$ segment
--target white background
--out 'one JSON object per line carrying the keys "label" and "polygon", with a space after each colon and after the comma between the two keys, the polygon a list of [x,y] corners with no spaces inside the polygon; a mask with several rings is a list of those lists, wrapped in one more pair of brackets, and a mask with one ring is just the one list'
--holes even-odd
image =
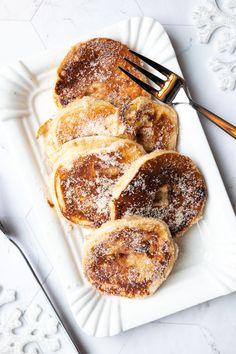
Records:
{"label": "white background", "polygon": [[[222,91],[218,88],[217,78],[208,65],[209,58],[217,56],[215,50],[213,41],[207,45],[199,44],[196,29],[192,21],[192,14],[196,7],[205,4],[205,0],[84,0],[0,0],[0,41],[1,45],[0,66],[20,58],[62,44],[68,40],[75,39],[78,34],[101,28],[132,16],[145,15],[156,18],[165,28],[170,37],[193,98],[227,120],[236,124],[236,91]],[[74,323],[61,296],[61,290],[54,271],[33,235],[25,244],[35,265],[49,289],[53,289],[53,294],[62,311],[72,327],[86,353],[93,354],[119,353],[139,354],[144,353],[177,354],[206,354],[211,353],[236,354],[236,340],[235,336],[236,324],[235,310],[236,306],[236,295],[232,294],[212,301],[111,338],[95,339],[84,335]],[[19,237],[28,231],[28,222],[33,216],[24,193],[20,194],[21,183],[7,147],[6,137],[0,132],[0,219]],[[42,303],[42,297],[35,284],[29,282],[29,276],[15,252],[0,240],[0,285],[18,289],[19,296],[17,302],[18,307],[26,308],[31,301]],[[203,118],[202,123],[234,208],[236,208],[236,141]],[[73,352],[62,339],[62,353],[69,354]]]}

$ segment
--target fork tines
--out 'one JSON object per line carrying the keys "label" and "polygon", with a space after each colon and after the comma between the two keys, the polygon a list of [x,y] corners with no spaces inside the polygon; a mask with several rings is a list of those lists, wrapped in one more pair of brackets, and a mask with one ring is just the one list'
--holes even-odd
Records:
{"label": "fork tines", "polygon": [[140,54],[135,52],[135,51],[130,50],[131,53],[138,57],[143,61],[152,67],[157,70],[162,74],[167,77],[168,77],[173,73],[165,67],[158,63],[157,63],[150,59]]}
{"label": "fork tines", "polygon": [[136,77],[132,74],[126,70],[119,66],[117,67],[123,72],[131,79],[146,91],[152,95],[156,95],[154,94],[158,93],[158,90],[146,83]]}
{"label": "fork tines", "polygon": [[152,95],[160,97],[159,96],[160,90],[165,88],[167,82],[173,75],[173,73],[169,70],[160,64],[155,62],[152,60],[142,55],[131,50],[129,51],[138,57],[144,62],[155,69],[159,71],[162,75],[166,76],[167,80],[164,80],[150,72],[146,70],[142,67],[133,62],[126,58],[123,59],[130,64],[130,65],[143,74],[153,82],[158,85],[160,89],[159,90],[151,86],[145,82],[144,82],[132,74],[130,72],[119,66],[119,69],[123,72],[131,79],[146,91]]}

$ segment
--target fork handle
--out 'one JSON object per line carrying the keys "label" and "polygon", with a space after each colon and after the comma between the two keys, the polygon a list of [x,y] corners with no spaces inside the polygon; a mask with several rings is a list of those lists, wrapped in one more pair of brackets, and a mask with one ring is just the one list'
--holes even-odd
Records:
{"label": "fork handle", "polygon": [[76,350],[78,354],[82,354],[81,350],[72,335],[69,328],[66,326],[59,313],[54,305],[45,288],[43,284],[40,280],[33,267],[22,249],[14,239],[10,237],[8,237],[8,239],[18,250],[20,254],[21,254],[29,268],[33,275],[36,281],[40,287],[49,303],[54,311],[57,318],[62,327],[63,327],[69,338],[69,339]]}
{"label": "fork handle", "polygon": [[234,138],[236,138],[236,126],[235,126],[223,119],[218,116],[197,103],[193,102],[195,101],[190,100],[190,103],[192,107],[208,119]]}

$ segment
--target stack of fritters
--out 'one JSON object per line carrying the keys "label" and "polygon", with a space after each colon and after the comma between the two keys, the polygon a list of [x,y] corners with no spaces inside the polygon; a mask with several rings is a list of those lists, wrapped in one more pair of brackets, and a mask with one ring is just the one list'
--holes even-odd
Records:
{"label": "stack of fritters", "polygon": [[178,121],[176,112],[172,107],[152,100],[147,93],[119,70],[118,66],[125,68],[144,81],[145,77],[123,59],[127,58],[141,66],[141,61],[129,51],[128,47],[114,40],[105,38],[97,38],[78,44],[73,47],[59,66],[54,95],[55,101],[59,109],[58,113],[39,128],[38,135],[43,142],[45,153],[52,171],[51,182],[53,199],[59,212],[72,223],[96,229],[86,241],[83,264],[85,276],[94,287],[103,293],[131,297],[142,297],[152,294],[168,276],[177,257],[178,249],[173,239],[185,233],[201,217],[206,199],[206,185],[200,172],[191,159],[175,152],[178,129]]}

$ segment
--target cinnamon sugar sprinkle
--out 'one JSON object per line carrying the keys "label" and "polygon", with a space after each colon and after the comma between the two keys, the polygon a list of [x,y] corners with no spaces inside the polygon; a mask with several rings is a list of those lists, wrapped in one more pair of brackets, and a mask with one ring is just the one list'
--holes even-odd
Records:
{"label": "cinnamon sugar sprinkle", "polygon": [[139,96],[147,96],[148,94],[130,79],[125,76],[117,67],[121,66],[145,81],[145,77],[124,60],[125,57],[138,64],[141,65],[141,61],[129,51],[127,46],[108,38],[95,38],[86,42],[74,46],[62,63],[58,71],[59,77],[55,87],[55,92],[60,101],[61,105],[65,106],[76,98],[90,95],[107,101],[113,104],[117,107],[124,107],[135,98]]}
{"label": "cinnamon sugar sprinkle", "polygon": [[[171,232],[174,236],[180,233],[194,221],[201,212],[204,205],[207,191],[203,177],[190,159],[182,155],[169,153],[161,155],[152,160],[147,161],[139,170],[135,177],[129,183],[127,187],[123,190],[118,198],[114,202],[117,212],[117,216],[121,217],[124,215],[139,215],[149,217],[159,218],[165,221],[169,227]],[[163,186],[167,186],[167,203],[156,203],[156,197],[159,191]]]}
{"label": "cinnamon sugar sprinkle", "polygon": [[162,230],[157,227],[128,227],[126,226],[120,230],[115,230],[107,235],[90,250],[89,255],[85,262],[85,274],[95,287],[101,291],[106,293],[130,297],[148,295],[151,287],[152,283],[165,277],[165,273],[169,266],[169,262],[175,258],[175,248],[171,239],[167,236],[166,231]]}
{"label": "cinnamon sugar sprinkle", "polygon": [[69,170],[61,167],[58,172],[60,176],[60,186],[64,199],[65,206],[63,213],[67,218],[76,217],[84,218],[92,222],[97,226],[109,219],[110,211],[110,202],[114,184],[125,171],[133,160],[142,154],[137,148],[133,152],[133,143],[131,148],[130,144],[125,143],[122,141],[111,145],[111,146],[100,153],[91,153],[85,156],[78,157],[78,159],[74,161],[72,166]]}

